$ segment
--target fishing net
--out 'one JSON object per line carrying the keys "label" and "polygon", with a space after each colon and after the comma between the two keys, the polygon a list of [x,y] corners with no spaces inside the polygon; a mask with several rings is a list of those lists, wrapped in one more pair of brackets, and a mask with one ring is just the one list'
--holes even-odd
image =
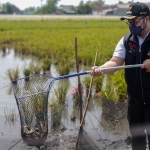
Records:
{"label": "fishing net", "polygon": [[35,75],[28,77],[19,79],[12,82],[13,89],[15,97],[19,112],[21,125],[21,134],[22,138],[27,145],[32,146],[42,146],[44,143],[47,137],[48,131],[48,112],[47,114],[48,97],[50,88],[52,85],[53,78],[48,77],[50,76],[36,75]]}
{"label": "fishing net", "polygon": [[[58,81],[58,80],[66,78],[73,77],[74,75],[70,75],[57,77],[53,77],[45,75],[37,74],[39,75],[33,75],[25,78],[21,78],[16,80],[12,82],[13,91],[15,96],[20,116],[21,128],[21,133],[23,141],[29,146],[35,146],[40,149],[44,146],[47,150],[52,149],[50,150],[57,149],[63,149],[67,150],[71,149],[82,150],[104,150],[107,145],[105,143],[100,136],[97,138],[91,136],[91,131],[85,127],[90,124],[89,120],[93,117],[90,116],[88,120],[87,117],[83,126],[79,133],[79,135],[77,138],[77,128],[73,125],[75,124],[79,126],[79,111],[80,113],[79,107],[74,109],[75,99],[79,96],[79,91],[76,89],[77,85],[77,78],[70,79]],[[56,96],[56,100],[61,100],[65,99],[64,103],[61,101],[61,106],[55,109],[54,103],[49,103],[54,99],[52,95]],[[60,96],[57,92],[63,87],[64,90],[65,84],[69,84],[67,94]],[[83,109],[85,109],[86,99],[87,94],[86,89],[82,88],[83,104]],[[69,132],[74,132],[74,134],[70,133],[69,138],[64,140],[66,136],[62,134],[65,129],[69,125]],[[52,128],[57,129],[52,133]],[[69,146],[68,144],[69,139],[71,144]],[[72,120],[76,117],[76,122]],[[62,139],[65,144],[61,143]],[[49,108],[49,104],[51,104],[50,110]],[[102,139],[99,143],[98,139]],[[97,127],[92,126],[93,129]],[[69,123],[68,119],[72,122]],[[76,76],[81,74],[75,74]],[[71,110],[69,112],[66,110]],[[81,79],[82,85],[83,83]],[[95,124],[95,120],[93,123]]]}
{"label": "fishing net", "polygon": [[76,147],[76,150],[100,150],[99,146],[97,146],[99,145],[94,142],[96,141],[93,141],[85,130],[83,130],[83,127],[80,132],[77,140],[78,140]]}

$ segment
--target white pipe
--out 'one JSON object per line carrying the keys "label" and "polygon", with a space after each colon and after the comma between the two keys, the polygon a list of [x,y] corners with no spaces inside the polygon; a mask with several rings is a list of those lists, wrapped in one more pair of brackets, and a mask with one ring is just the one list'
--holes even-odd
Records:
{"label": "white pipe", "polygon": [[130,68],[141,67],[143,65],[141,64],[136,64],[134,65],[119,66],[113,67],[104,68],[100,68],[101,71],[103,72],[108,71],[121,69]]}

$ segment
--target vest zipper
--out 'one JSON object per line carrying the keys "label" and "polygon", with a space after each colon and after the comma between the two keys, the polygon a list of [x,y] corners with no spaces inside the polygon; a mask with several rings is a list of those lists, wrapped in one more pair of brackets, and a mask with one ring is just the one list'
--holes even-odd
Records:
{"label": "vest zipper", "polygon": [[[142,86],[143,88],[142,83],[142,79],[141,72],[141,68],[140,71],[140,75],[141,85],[141,89],[142,95],[144,102],[144,106],[146,103],[146,102],[144,98],[143,90]],[[140,64],[141,62],[141,46],[139,47],[140,59]]]}

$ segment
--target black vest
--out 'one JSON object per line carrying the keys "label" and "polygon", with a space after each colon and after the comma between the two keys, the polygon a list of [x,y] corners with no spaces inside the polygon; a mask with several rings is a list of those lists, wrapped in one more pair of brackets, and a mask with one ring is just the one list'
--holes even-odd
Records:
{"label": "black vest", "polygon": [[[146,72],[146,69],[141,69],[139,66],[138,68],[126,69],[125,70],[125,78],[127,85],[127,89],[128,95],[136,100],[136,102],[143,104],[145,103],[147,104],[149,103],[150,105],[150,72]],[[150,59],[150,32],[149,34],[145,40],[141,46],[141,48],[139,45],[138,38],[135,36],[131,34],[124,36],[124,44],[126,51],[125,61],[125,65],[142,64],[146,59]]]}

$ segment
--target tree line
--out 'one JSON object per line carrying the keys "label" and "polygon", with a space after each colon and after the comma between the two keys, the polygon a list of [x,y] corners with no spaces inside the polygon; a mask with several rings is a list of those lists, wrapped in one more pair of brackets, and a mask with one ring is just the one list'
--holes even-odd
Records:
{"label": "tree line", "polygon": [[[55,14],[58,7],[58,2],[62,0],[47,0],[46,4],[42,5],[42,0],[41,1],[41,6],[37,7],[29,7],[24,9],[23,12],[25,13],[31,11],[34,13],[32,14]],[[84,2],[85,1],[81,0],[78,5],[79,6],[72,6],[71,10],[72,10],[77,14],[90,14],[92,13],[92,9],[99,6],[103,6],[105,3],[105,1],[101,0],[96,0],[90,1],[90,0],[84,3]],[[14,5],[8,2],[0,5],[1,12],[3,12],[7,14],[14,14],[15,10],[14,9]],[[124,3],[121,1],[117,2],[120,3]],[[131,1],[132,2],[127,2],[129,3],[133,2]]]}

